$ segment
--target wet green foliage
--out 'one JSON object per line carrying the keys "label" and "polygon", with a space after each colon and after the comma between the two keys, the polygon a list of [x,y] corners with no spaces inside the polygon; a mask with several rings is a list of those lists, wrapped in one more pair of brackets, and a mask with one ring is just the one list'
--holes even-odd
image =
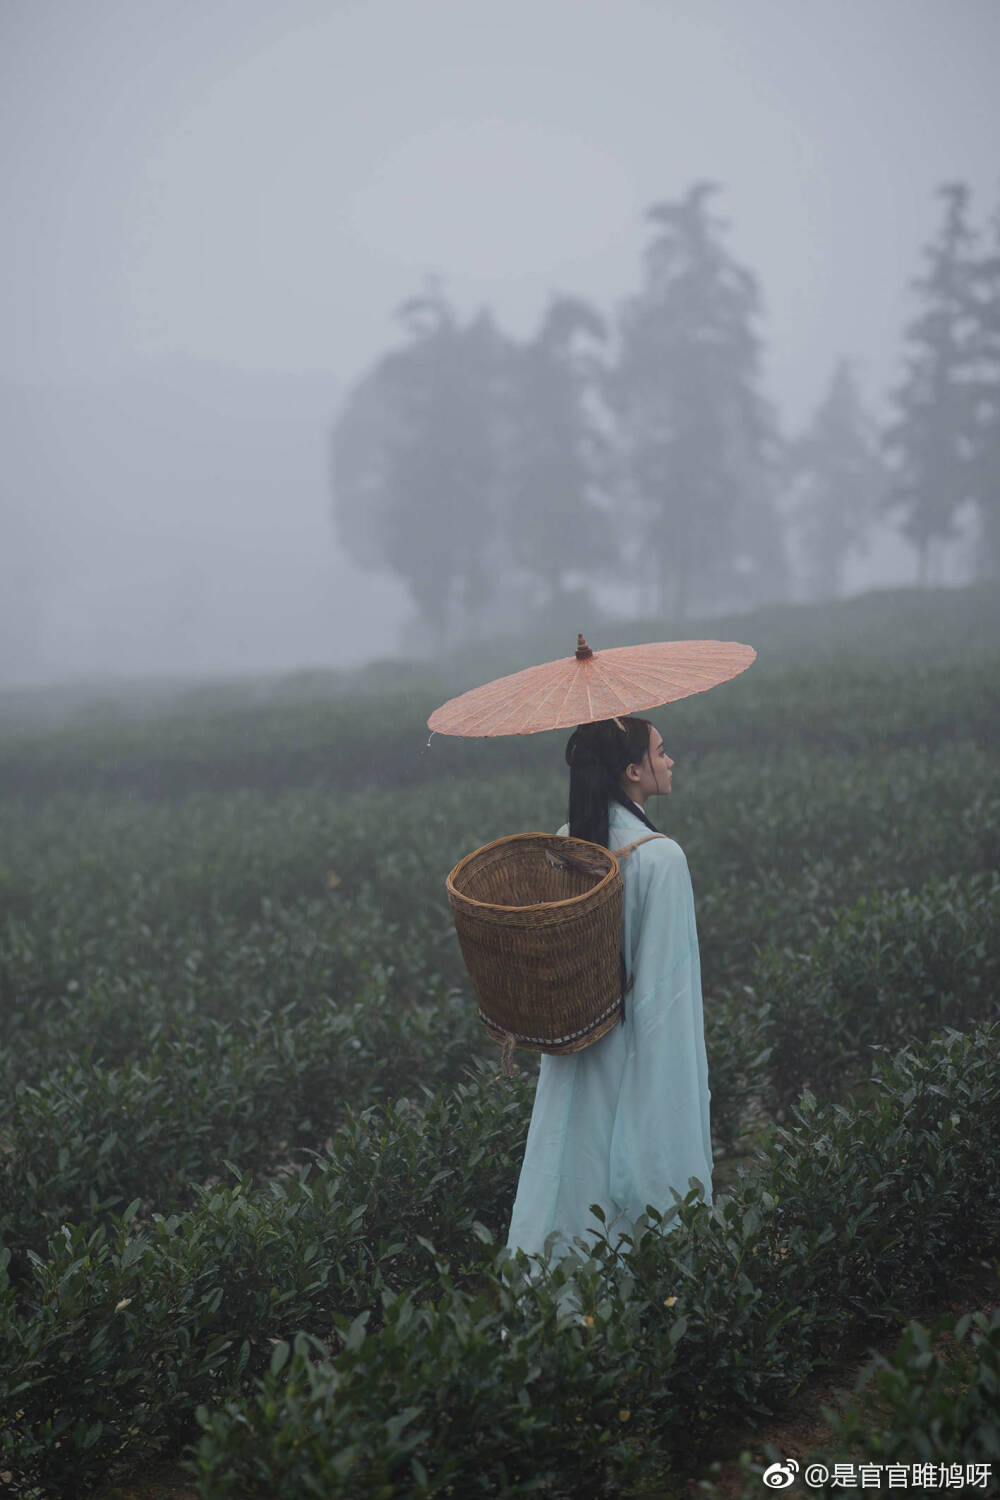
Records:
{"label": "wet green foliage", "polygon": [[[886,1463],[919,1460],[941,1462],[941,1454],[966,1463],[991,1463],[995,1470],[1000,1457],[1000,1307],[990,1315],[980,1312],[964,1315],[956,1321],[942,1317],[930,1328],[915,1320],[909,1321],[890,1357],[877,1356],[859,1378],[855,1395],[844,1411],[829,1413],[832,1428],[844,1448],[863,1446],[873,1459]],[[951,1348],[940,1346],[941,1334],[950,1336]],[[879,1413],[878,1426],[872,1421],[873,1405]]]}
{"label": "wet green foliage", "polygon": [[992,1011],[1000,994],[1000,873],[933,879],[916,891],[872,892],[841,912],[803,954],[769,948],[752,967],[752,979],[759,1006],[760,1034],[769,1049],[770,1098],[775,1107],[793,1102],[805,1085],[828,1097],[866,1062],[873,1047],[927,1038],[943,1026],[963,1028]]}
{"label": "wet green foliage", "polygon": [[[507,1128],[529,1103],[523,1082],[510,1097],[487,1068],[465,1087],[415,1105],[374,1110],[351,1125],[334,1149],[261,1188],[245,1179],[202,1191],[188,1213],[142,1220],[136,1203],[105,1229],[67,1228],[52,1238],[19,1298],[7,1288],[2,1394],[19,1413],[8,1432],[3,1466],[59,1495],[70,1480],[100,1475],[114,1457],[177,1441],[200,1403],[204,1433],[195,1464],[204,1496],[290,1493],[423,1494],[421,1475],[487,1494],[545,1474],[544,1492],[560,1495],[610,1494],[652,1457],[681,1468],[711,1452],[733,1420],[765,1421],[854,1331],[893,1324],[896,1304],[931,1293],[949,1267],[993,1240],[1000,1225],[1000,1186],[989,1170],[1000,1146],[995,1084],[1000,1027],[879,1056],[874,1108],[819,1107],[806,1093],[792,1125],[762,1142],[757,1169],[711,1209],[690,1194],[671,1233],[651,1208],[649,1234],[620,1253],[596,1236],[590,1256],[550,1266],[509,1257],[477,1212],[503,1179]],[[386,1441],[396,1419],[413,1409],[413,1442]],[[430,1164],[445,1174],[432,1190]]]}
{"label": "wet green foliage", "polygon": [[[276,1491],[344,1496],[429,1494],[532,1493],[585,1497],[622,1494],[639,1471],[687,1469],[717,1450],[733,1420],[762,1423],[837,1351],[848,1332],[892,1321],[893,1299],[933,1288],[942,1270],[997,1233],[1000,1194],[973,1186],[1000,1145],[996,1112],[982,1108],[992,1096],[1000,1030],[951,1040],[884,1061],[878,1104],[871,1121],[836,1106],[821,1112],[807,1101],[793,1131],[783,1132],[754,1176],[713,1209],[688,1199],[674,1233],[657,1233],[657,1216],[635,1250],[614,1255],[605,1240],[578,1269],[572,1288],[563,1279],[569,1263],[532,1281],[500,1254],[477,1297],[458,1291],[443,1261],[434,1302],[386,1298],[381,1329],[342,1323],[330,1348],[298,1340],[289,1364],[265,1377],[252,1397],[198,1413],[203,1433],[194,1467],[201,1496],[263,1496]],[[936,1233],[922,1239],[928,1186],[940,1188]],[[389,1426],[406,1412],[407,1438]],[[859,1127],[870,1152],[857,1150]]]}
{"label": "wet green foliage", "polygon": [[[654,715],[677,762],[673,800],[650,811],[685,848],[694,884],[704,976],[713,1127],[728,1186],[714,1204],[651,1205],[651,1232],[622,1257],[597,1235],[589,1257],[532,1272],[503,1251],[538,1063],[525,1053],[514,1081],[497,1079],[497,1052],[479,1025],[444,896],[444,874],[467,851],[505,833],[557,826],[566,817],[562,739],[424,748],[419,722],[432,704],[387,665],[374,691],[340,680],[324,702],[311,679],[273,690],[85,716],[83,708],[0,732],[0,984],[0,1493],[73,1496],[190,1441],[201,1495],[624,1494],[666,1471],[689,1472],[738,1424],[766,1422],[853,1330],[894,1327],[905,1304],[931,1296],[941,1274],[1000,1229],[996,1076],[1000,815],[996,664],[974,634],[992,604],[972,590],[942,603],[937,634],[900,602],[895,651],[876,651],[870,624],[893,618],[886,601],[866,602],[869,632],[824,654],[817,619],[805,612],[798,657],[768,617],[775,657],[728,687]],[[728,1151],[754,1120],[762,1122],[750,1173],[733,1180]],[[454,661],[453,678],[487,676],[494,667]]]}
{"label": "wet green foliage", "polygon": [[[810,1448],[806,1457],[795,1461],[810,1493],[833,1500],[848,1488],[894,1488],[905,1494],[952,1493],[968,1496],[994,1492],[1000,1446],[1000,1307],[992,1311],[940,1316],[928,1325],[915,1318],[908,1321],[888,1356],[876,1352],[857,1377],[852,1393],[838,1393],[839,1406],[822,1408],[831,1434],[830,1442]],[[742,1500],[756,1500],[762,1491],[761,1474],[774,1463],[788,1468],[788,1455],[766,1441],[756,1463],[745,1449],[740,1456],[742,1483],[737,1492],[729,1485],[724,1493]],[[715,1498],[722,1493],[717,1483],[705,1482],[704,1491]],[[993,1271],[1000,1276],[1000,1262],[993,1260]]]}

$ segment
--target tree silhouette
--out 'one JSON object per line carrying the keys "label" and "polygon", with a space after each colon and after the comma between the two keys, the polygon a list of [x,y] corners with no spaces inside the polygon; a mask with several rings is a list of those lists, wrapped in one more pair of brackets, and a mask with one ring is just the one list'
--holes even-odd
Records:
{"label": "tree silhouette", "polygon": [[350,556],[366,571],[387,568],[387,528],[391,505],[391,456],[401,422],[394,407],[387,367],[393,356],[387,356],[354,384],[334,427],[331,456],[335,522],[341,542]]}
{"label": "tree silhouette", "polygon": [[827,394],[806,431],[790,446],[788,458],[793,496],[792,519],[800,533],[806,564],[806,591],[809,598],[837,598],[841,591],[844,566],[850,553],[861,551],[883,501],[887,482],[874,423],[865,415],[850,364],[842,359],[835,369]]}
{"label": "tree silhouette", "polygon": [[776,424],[757,387],[761,344],[753,326],[761,308],[756,278],[731,257],[721,239],[723,224],[708,213],[707,202],[718,186],[704,182],[693,185],[681,202],[656,204],[646,215],[655,230],[644,254],[641,290],[621,307],[619,320],[620,350],[608,383],[609,398],[619,423],[624,468],[621,501],[626,527],[638,543],[636,565],[653,585],[659,609],[681,618],[696,599],[701,606],[744,603],[778,595],[784,588],[784,559],[768,478],[779,453]]}
{"label": "tree silhouette", "polygon": [[993,216],[991,243],[985,254],[971,266],[971,287],[974,312],[974,326],[969,347],[971,420],[971,487],[980,523],[980,544],[976,552],[977,571],[981,577],[1000,577],[1000,210],[999,206]]}
{"label": "tree silhouette", "polygon": [[970,253],[973,236],[967,222],[968,189],[962,183],[947,183],[937,189],[946,206],[939,236],[924,250],[927,272],[911,283],[923,308],[905,332],[905,377],[891,394],[898,414],[884,434],[884,446],[891,459],[893,475],[886,508],[902,512],[902,530],[917,550],[919,584],[926,585],[931,542],[956,536],[955,514],[971,492],[974,402],[969,377],[975,320]]}
{"label": "tree silhouette", "polygon": [[606,481],[608,446],[593,407],[601,381],[600,350],[609,333],[602,315],[578,298],[553,297],[536,337],[513,353],[510,363],[508,453],[504,484],[504,512],[511,561],[531,587],[533,606],[558,603],[565,593],[567,573],[603,570],[616,552],[612,528],[597,499]]}
{"label": "tree silhouette", "polygon": [[507,343],[485,312],[463,330],[438,286],[432,282],[422,295],[406,302],[396,311],[409,342],[382,359],[351,393],[333,433],[333,471],[337,521],[344,545],[361,566],[387,568],[405,580],[418,612],[439,645],[469,623],[489,600],[497,577],[499,484],[502,435],[497,414],[501,406]]}

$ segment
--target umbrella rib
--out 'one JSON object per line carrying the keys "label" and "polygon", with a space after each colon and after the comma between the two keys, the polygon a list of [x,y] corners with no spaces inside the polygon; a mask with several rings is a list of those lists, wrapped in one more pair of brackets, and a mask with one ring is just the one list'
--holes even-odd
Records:
{"label": "umbrella rib", "polygon": [[567,657],[508,675],[468,691],[436,710],[452,727],[441,732],[473,736],[529,733],[620,716],[706,690],[739,674],[754,661],[757,652],[740,642],[662,642],[643,647],[620,647],[596,655],[583,664]]}
{"label": "umbrella rib", "polygon": [[[572,675],[552,711],[557,717],[561,718],[568,702],[579,686]],[[537,702],[536,714],[540,716],[556,698],[561,685],[557,677],[554,677],[546,692]],[[554,723],[552,727],[565,727]]]}
{"label": "umbrella rib", "polygon": [[[501,724],[506,725],[516,718],[518,710],[525,704],[530,702],[532,691],[532,683],[527,680],[522,681],[519,687],[512,690],[508,680],[508,687],[503,687],[504,679],[500,679],[495,683],[485,685],[490,691],[484,692],[478,713],[472,722],[478,727],[483,721],[489,726],[491,713],[497,705],[501,714]],[[511,674],[515,678],[527,678],[533,669],[526,669],[523,673]],[[473,693],[483,692],[483,689],[475,689]]]}
{"label": "umbrella rib", "polygon": [[[528,669],[519,690],[501,706],[503,710],[501,723],[507,725],[523,721],[524,715],[529,711],[540,712],[558,687],[558,682],[554,675],[543,669]],[[545,666],[552,667],[560,664],[552,663]]]}
{"label": "umbrella rib", "polygon": [[[617,672],[614,677],[608,676],[606,672],[595,666],[593,670],[599,673],[608,690],[617,700],[626,714],[629,710],[629,702],[622,694],[621,687],[632,687],[639,691],[647,691],[647,684],[625,673]],[[655,679],[648,684],[649,690],[659,690],[659,683]]]}
{"label": "umbrella rib", "polygon": [[[605,689],[615,701],[615,707],[628,714],[629,708],[627,700],[623,697],[619,689],[619,685],[613,678],[609,677],[605,670],[595,664],[591,669],[601,682]],[[604,717],[612,717],[617,716],[609,714]],[[590,701],[590,695],[588,690],[588,701]]]}
{"label": "umbrella rib", "polygon": [[621,696],[621,690],[629,688],[644,691],[648,687],[655,687],[661,679],[660,674],[650,673],[648,677],[638,674],[623,672],[619,670],[615,672],[613,676],[606,676],[609,686]]}

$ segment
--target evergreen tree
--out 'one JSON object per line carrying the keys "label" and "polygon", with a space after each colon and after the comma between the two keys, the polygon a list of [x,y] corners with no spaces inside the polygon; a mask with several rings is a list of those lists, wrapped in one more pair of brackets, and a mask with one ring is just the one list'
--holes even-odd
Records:
{"label": "evergreen tree", "polygon": [[600,349],[607,339],[607,325],[599,313],[580,299],[561,297],[552,299],[537,336],[513,354],[508,401],[508,459],[505,478],[505,511],[511,560],[528,583],[532,608],[559,602],[564,597],[568,573],[606,568],[616,552],[610,519],[601,511],[598,498],[606,482],[608,449],[594,406],[601,378]]}
{"label": "evergreen tree", "polygon": [[758,390],[760,342],[754,327],[761,304],[756,278],[730,256],[721,238],[722,225],[706,208],[715,185],[699,182],[677,203],[660,203],[647,212],[655,233],[645,251],[641,291],[624,304],[619,319],[620,351],[607,388],[618,420],[623,459],[622,518],[636,545],[636,566],[653,586],[659,610],[682,618],[692,604],[734,606],[781,594],[784,586],[784,563],[777,519],[771,503],[771,474],[779,452],[775,421]]}
{"label": "evergreen tree", "polygon": [[980,534],[976,555],[978,574],[982,577],[1000,578],[1000,211],[999,207],[992,220],[992,243],[982,258],[972,263],[971,274],[974,326],[970,344],[971,454],[972,492],[979,518]]}
{"label": "evergreen tree", "polygon": [[789,462],[794,500],[792,518],[800,534],[806,569],[805,584],[809,599],[833,599],[841,594],[844,567],[851,552],[862,552],[871,525],[884,501],[886,479],[874,425],[865,414],[849,362],[841,360],[835,369],[828,392],[808,429],[789,448]]}
{"label": "evergreen tree", "polygon": [[405,580],[418,612],[438,645],[470,623],[489,600],[497,575],[497,534],[502,436],[497,415],[501,402],[508,345],[485,313],[463,330],[439,289],[432,284],[424,294],[405,303],[397,312],[408,334],[407,346],[384,357],[352,392],[334,432],[333,463],[337,519],[343,543],[362,566],[387,568]]}
{"label": "evergreen tree", "polygon": [[972,290],[970,250],[974,238],[967,222],[968,189],[962,183],[949,183],[937,190],[946,205],[940,234],[925,251],[926,273],[912,282],[923,309],[905,331],[905,377],[891,395],[898,414],[884,435],[885,447],[891,457],[893,476],[886,507],[902,512],[902,530],[917,550],[919,584],[927,584],[931,543],[956,536],[955,515],[970,494],[973,400],[969,377],[975,314]]}

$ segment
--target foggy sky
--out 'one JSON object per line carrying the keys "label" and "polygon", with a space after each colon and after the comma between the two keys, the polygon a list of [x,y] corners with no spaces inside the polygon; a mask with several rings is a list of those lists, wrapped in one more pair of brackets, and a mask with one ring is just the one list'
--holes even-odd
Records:
{"label": "foggy sky", "polygon": [[[464,316],[489,303],[511,335],[530,334],[551,291],[577,292],[609,311],[636,286],[645,208],[707,177],[725,187],[715,206],[731,223],[730,247],[762,280],[767,387],[787,431],[809,418],[840,354],[856,357],[863,389],[879,414],[898,371],[900,329],[911,312],[906,287],[940,212],[932,190],[946,178],[970,182],[976,221],[996,208],[1000,7],[985,0],[256,0],[0,0],[0,186],[5,220],[0,298],[0,527],[0,682],[99,672],[249,670],[321,662],[339,665],[395,650],[406,599],[394,581],[354,576],[335,546],[326,471],[328,431],[343,391],[397,336],[391,311],[435,271]],[[856,570],[855,583],[913,576],[899,547]]]}

